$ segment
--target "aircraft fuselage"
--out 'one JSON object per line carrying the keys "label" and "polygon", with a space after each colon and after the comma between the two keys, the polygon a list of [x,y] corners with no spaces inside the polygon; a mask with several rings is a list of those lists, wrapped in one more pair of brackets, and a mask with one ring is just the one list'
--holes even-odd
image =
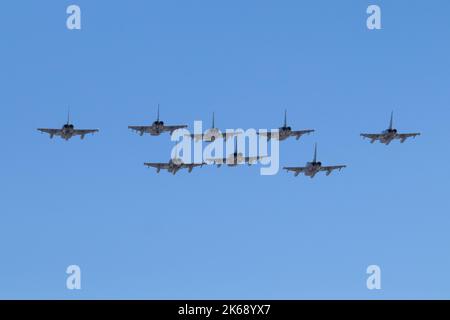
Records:
{"label": "aircraft fuselage", "polygon": [[245,159],[242,153],[234,153],[234,154],[229,156],[226,160],[226,164],[231,167],[237,166],[237,165],[245,160]]}
{"label": "aircraft fuselage", "polygon": [[397,130],[395,129],[388,129],[382,132],[382,136],[380,138],[380,142],[385,144],[389,144],[391,142],[396,138],[397,134]]}
{"label": "aircraft fuselage", "polygon": [[292,129],[291,127],[280,127],[278,130],[278,140],[281,141],[285,140],[290,137],[290,136]]}
{"label": "aircraft fuselage", "polygon": [[207,142],[214,142],[217,137],[221,136],[219,129],[215,128],[211,128],[207,130],[203,136],[203,140]]}
{"label": "aircraft fuselage", "polygon": [[73,137],[74,133],[74,126],[72,125],[67,124],[63,126],[61,130],[61,138],[68,140]]}
{"label": "aircraft fuselage", "polygon": [[171,159],[169,162],[169,169],[168,167],[167,171],[173,174],[174,175],[181,169],[183,165],[183,161],[181,159],[175,158],[176,159]]}
{"label": "aircraft fuselage", "polygon": [[154,136],[158,136],[159,135],[163,132],[164,126],[164,122],[162,121],[155,121],[152,125],[152,126],[149,133]]}
{"label": "aircraft fuselage", "polygon": [[321,162],[307,162],[306,167],[305,165],[306,169],[304,172],[305,176],[313,177],[320,171],[321,167]]}

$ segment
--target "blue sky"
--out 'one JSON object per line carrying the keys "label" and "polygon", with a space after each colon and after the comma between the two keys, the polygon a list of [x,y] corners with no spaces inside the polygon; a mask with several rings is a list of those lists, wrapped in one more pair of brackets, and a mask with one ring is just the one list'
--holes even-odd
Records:
{"label": "blue sky", "polygon": [[[450,59],[448,1],[182,1],[76,1],[10,1],[1,5],[0,26],[2,33],[0,85],[1,129],[0,298],[112,298],[116,299],[225,298],[301,299],[306,298],[448,298],[450,294],[450,264],[448,138]],[[282,124],[284,108],[289,110],[289,124],[298,129],[313,128],[317,132],[300,140],[287,140],[280,145],[281,165],[302,165],[311,158],[315,141],[319,143],[319,159],[325,164],[347,164],[347,169],[327,177],[319,175],[313,180],[281,172],[275,176],[260,176],[258,167],[220,168],[208,167],[173,176],[144,168],[143,161],[167,161],[172,145],[168,136],[140,137],[126,129],[129,124],[152,123],[158,102],[165,122],[193,124],[194,120],[210,121],[212,111],[216,111],[216,125],[222,128],[274,128]],[[420,131],[423,135],[404,144],[373,145],[359,137],[359,132],[385,130],[391,110],[395,110],[395,126],[402,131]],[[36,127],[60,127],[64,122],[69,104],[75,126],[100,128],[100,134],[67,142],[38,134]],[[82,31],[66,30],[66,7],[75,2],[82,9]],[[65,288],[67,265],[78,264],[82,271],[82,291],[70,291]],[[382,9],[382,31],[369,31],[366,27],[366,7],[377,3]],[[382,291],[369,291],[366,287],[366,268],[375,263],[382,269]]]}

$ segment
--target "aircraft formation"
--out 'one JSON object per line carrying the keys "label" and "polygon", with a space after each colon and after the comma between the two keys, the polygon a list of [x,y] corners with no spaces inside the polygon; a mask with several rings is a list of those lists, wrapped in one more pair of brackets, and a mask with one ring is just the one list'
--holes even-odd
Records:
{"label": "aircraft formation", "polygon": [[[314,153],[313,160],[306,163],[304,167],[298,166],[282,167],[288,172],[293,172],[296,177],[301,173],[313,179],[318,172],[325,172],[328,177],[335,169],[341,171],[347,165],[339,165],[323,166],[321,162],[317,160],[317,142],[314,148]],[[393,126],[393,111],[390,118],[389,127],[380,133],[363,133],[359,134],[365,139],[370,139],[371,144],[377,141],[388,146],[393,140],[399,140],[403,144],[410,137],[415,138],[421,134],[417,132],[413,133],[400,133]],[[73,137],[78,136],[82,139],[88,134],[93,134],[99,132],[99,129],[76,129],[70,121],[70,112],[69,110],[67,121],[61,128],[37,128],[38,131],[49,134],[51,140],[54,136],[58,136],[67,141]],[[152,136],[158,136],[166,132],[171,134],[178,129],[183,129],[189,127],[186,125],[166,125],[160,118],[160,112],[158,104],[157,119],[150,125],[133,125],[127,127],[142,136],[146,133]],[[201,167],[209,164],[205,162],[199,163],[185,163],[176,156],[166,163],[154,162],[145,162],[144,166],[156,168],[157,174],[163,169],[174,175],[181,169],[187,169],[189,173],[196,167]],[[258,135],[266,137],[267,140],[276,139],[280,141],[284,141],[290,137],[295,137],[298,141],[303,135],[312,133],[316,130],[311,129],[303,130],[293,130],[287,123],[287,111],[285,110],[283,126],[279,127],[275,134],[271,132],[258,133]],[[217,158],[207,159],[205,160],[220,167],[224,165],[232,167],[244,163],[250,165],[264,158],[264,156],[247,157],[238,151],[235,142],[235,152],[224,158]],[[212,121],[212,126],[205,133],[188,135],[196,141],[213,142],[218,136],[225,140],[233,137],[240,133],[223,133],[215,127],[215,117],[213,112]]]}

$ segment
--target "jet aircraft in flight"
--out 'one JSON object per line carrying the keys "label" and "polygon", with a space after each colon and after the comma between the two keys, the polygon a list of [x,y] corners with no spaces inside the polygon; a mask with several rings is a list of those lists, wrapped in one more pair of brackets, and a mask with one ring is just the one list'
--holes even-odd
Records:
{"label": "jet aircraft in flight", "polygon": [[242,163],[246,163],[250,166],[256,162],[264,158],[266,158],[266,156],[259,156],[245,157],[242,152],[238,152],[237,147],[235,144],[235,151],[227,157],[226,158],[214,159],[205,159],[209,162],[212,162],[217,165],[218,168],[224,165],[231,167],[237,166],[237,165]]}
{"label": "jet aircraft in flight", "polygon": [[95,133],[99,131],[98,129],[75,129],[74,125],[70,123],[70,112],[68,112],[68,114],[67,123],[63,125],[61,129],[39,128],[37,130],[43,133],[45,133],[49,134],[51,140],[54,136],[59,136],[66,141],[75,136],[79,135],[81,139],[85,139],[84,138],[86,134]]}
{"label": "jet aircraft in flight", "polygon": [[227,139],[233,137],[238,134],[239,134],[239,132],[235,132],[231,133],[222,132],[217,128],[215,126],[215,116],[213,111],[212,120],[212,127],[205,132],[206,133],[198,134],[192,134],[187,136],[190,136],[196,142],[200,141],[201,140],[207,142],[214,142],[216,138],[222,138],[226,140]]}
{"label": "jet aircraft in flight", "polygon": [[157,173],[159,173],[161,169],[167,170],[168,172],[173,174],[174,175],[181,169],[187,169],[190,174],[194,168],[197,167],[201,167],[207,163],[183,163],[182,159],[175,157],[176,158],[171,158],[168,163],[152,163],[148,162],[143,164],[148,167],[152,167],[156,168]]}
{"label": "jet aircraft in flight", "polygon": [[164,122],[160,120],[160,115],[159,106],[158,104],[157,119],[149,126],[129,126],[128,128],[133,130],[137,132],[142,136],[144,133],[148,133],[153,136],[159,136],[161,133],[166,132],[170,132],[171,135],[175,130],[183,128],[187,128],[187,125],[165,125],[165,123]]}
{"label": "jet aircraft in flight", "polygon": [[292,128],[291,127],[287,125],[287,112],[285,109],[284,122],[283,126],[279,128],[277,132],[273,133],[269,131],[264,133],[257,133],[262,136],[266,136],[268,140],[273,139],[277,139],[281,141],[285,140],[290,137],[296,137],[296,140],[300,139],[301,136],[305,134],[309,134],[315,131],[315,130],[310,129],[306,130],[292,130]]}
{"label": "jet aircraft in flight", "polygon": [[317,161],[317,144],[315,144],[314,154],[314,158],[311,162],[307,162],[305,167],[284,167],[282,168],[289,172],[294,172],[294,175],[297,176],[301,173],[312,178],[319,172],[321,171],[325,171],[327,176],[330,175],[333,170],[340,170],[346,167],[345,165],[331,166],[322,166],[322,163],[319,161]]}
{"label": "jet aircraft in flight", "polygon": [[404,143],[407,138],[411,137],[415,138],[415,137],[420,135],[420,133],[398,133],[397,129],[393,128],[393,113],[392,111],[390,121],[389,128],[380,133],[376,134],[364,133],[359,134],[364,138],[366,138],[370,139],[370,142],[373,143],[377,140],[386,145],[389,145],[393,140],[398,139],[399,139],[401,143]]}

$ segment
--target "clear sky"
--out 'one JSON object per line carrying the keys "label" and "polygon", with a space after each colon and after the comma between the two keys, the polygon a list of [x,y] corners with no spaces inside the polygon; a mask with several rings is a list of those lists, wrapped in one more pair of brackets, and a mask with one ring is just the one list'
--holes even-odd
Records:
{"label": "clear sky", "polygon": [[[450,298],[449,130],[450,76],[450,5],[449,1],[317,1],[208,1],[204,0],[124,1],[20,1],[3,2],[0,11],[1,48],[0,53],[1,156],[0,161],[0,298],[212,298],[266,298],[270,299],[331,298]],[[325,164],[345,164],[349,167],[328,177],[322,174],[313,179],[281,172],[275,176],[260,176],[258,166],[230,168],[206,167],[173,175],[144,168],[144,161],[167,161],[173,144],[168,135],[140,137],[126,129],[130,124],[149,124],[155,120],[157,103],[161,104],[161,119],[174,124],[205,120],[208,125],[214,110],[218,128],[276,128],[282,124],[284,108],[289,109],[289,124],[296,129],[316,129],[313,135],[280,143],[281,165],[302,165],[312,158],[313,144],[319,142],[318,157]],[[387,147],[360,139],[359,132],[379,132],[387,127],[391,110],[395,110],[395,126],[401,131],[420,131],[422,135],[403,144],[396,142]],[[36,132],[37,127],[59,127],[65,122],[68,105],[76,127],[101,129],[100,134],[67,142]],[[66,30],[66,7],[74,2],[82,9],[82,31]],[[82,291],[66,290],[66,267],[75,263],[82,269]],[[366,268],[374,263],[382,269],[382,291],[371,291],[366,288]],[[366,28],[367,5],[379,4],[382,11],[382,30],[370,31]]]}

